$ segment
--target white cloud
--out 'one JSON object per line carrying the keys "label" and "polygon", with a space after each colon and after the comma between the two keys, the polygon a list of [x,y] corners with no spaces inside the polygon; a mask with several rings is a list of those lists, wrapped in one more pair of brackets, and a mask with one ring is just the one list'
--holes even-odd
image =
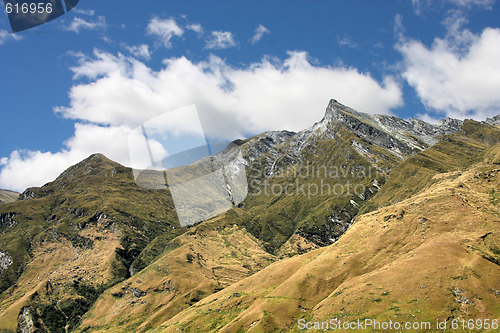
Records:
{"label": "white cloud", "polygon": [[69,52],[68,54],[78,58],[79,65],[69,69],[74,72],[73,79],[78,79],[86,77],[92,80],[100,76],[109,75],[113,74],[115,72],[119,72],[124,73],[126,69],[128,61],[126,57],[119,53],[115,56],[98,50],[94,50],[94,58],[88,57],[81,52]]}
{"label": "white cloud", "polygon": [[495,2],[495,0],[448,0],[449,2],[454,4],[458,6],[467,7],[471,8],[470,7],[474,6],[483,7],[486,9],[490,9],[493,7],[491,7]]}
{"label": "white cloud", "polygon": [[149,46],[146,44],[140,44],[142,45],[134,46],[126,46],[126,49],[132,54],[137,57],[142,58],[146,60],[150,60],[151,56],[150,49],[149,51]]}
{"label": "white cloud", "polygon": [[[75,132],[73,137],[65,143],[65,149],[55,153],[35,151],[13,151],[9,157],[0,159],[1,170],[0,175],[0,181],[1,187],[21,191],[29,187],[42,185],[53,180],[66,169],[94,153],[100,152],[113,160],[127,163],[129,159],[128,145],[130,139],[134,142],[143,143],[143,136],[131,137],[132,131],[124,126],[106,127],[89,124],[77,124],[75,126]],[[165,149],[156,141],[150,140],[149,144],[154,154],[160,156],[167,156]],[[149,160],[144,160],[144,166],[149,165]]]}
{"label": "white cloud", "polygon": [[205,49],[214,49],[212,50],[224,49],[236,46],[236,41],[235,43],[234,37],[232,33],[227,31],[212,31],[211,36],[207,41],[206,46],[205,44]]}
{"label": "white cloud", "polygon": [[202,25],[197,23],[195,24],[190,24],[186,26],[186,29],[194,31],[198,36],[200,36],[202,35],[204,31],[202,26],[200,26]]}
{"label": "white cloud", "polygon": [[423,8],[429,6],[430,4],[430,0],[411,0],[412,5],[414,10],[417,15],[421,15],[422,13]]}
{"label": "white cloud", "polygon": [[95,11],[93,10],[83,10],[81,9],[75,8],[74,7],[73,12],[80,14],[91,16],[94,16],[95,15]]}
{"label": "white cloud", "polygon": [[358,48],[358,45],[349,37],[345,35],[341,38],[339,37],[337,40],[338,44],[343,47],[346,46],[352,48]]}
{"label": "white cloud", "polygon": [[483,120],[488,116],[498,115],[500,108],[500,47],[500,29],[485,28],[479,36],[467,30],[460,29],[461,23],[455,24],[449,23],[448,35],[444,38],[436,38],[430,48],[426,47],[422,42],[414,40],[402,40],[397,46],[403,57],[402,74],[409,84],[414,87],[425,106],[442,112],[451,117],[460,118],[473,118]]}
{"label": "white cloud", "polygon": [[266,27],[261,24],[260,23],[256,29],[255,28],[255,33],[253,37],[250,40],[251,43],[254,44],[260,41],[262,37],[266,34],[270,34],[270,32]]}
{"label": "white cloud", "polygon": [[161,19],[157,17],[153,17],[148,24],[146,31],[148,35],[152,35],[158,37],[163,44],[167,48],[172,48],[171,40],[173,36],[179,37],[183,35],[183,29],[176,23],[175,19],[171,18],[165,19]]}
{"label": "white cloud", "polygon": [[[483,9],[491,10],[495,0],[445,0],[450,4],[454,5],[457,8],[471,9],[473,7],[477,7]],[[439,10],[442,8],[443,3],[441,0],[440,2],[429,0],[411,0],[412,5],[416,15],[422,15],[424,10],[431,9],[435,8]]]}
{"label": "white cloud", "polygon": [[99,16],[98,15],[97,20],[92,21],[88,21],[79,17],[74,17],[70,24],[67,26],[63,26],[62,29],[67,31],[71,31],[77,33],[78,33],[82,30],[90,30],[103,29],[107,27],[107,25],[104,16]]}
{"label": "white cloud", "polygon": [[[52,180],[67,167],[96,152],[101,152],[110,158],[129,166],[126,136],[139,125],[166,112],[195,104],[207,135],[234,139],[252,133],[283,129],[298,131],[311,125],[322,118],[328,101],[332,98],[364,112],[389,114],[391,109],[402,104],[401,89],[392,77],[386,77],[381,84],[368,75],[347,67],[314,66],[305,52],[289,52],[287,59],[267,58],[244,67],[233,67],[220,58],[212,56],[206,61],[195,63],[183,57],[165,59],[163,69],[154,71],[141,62],[121,54],[117,55],[96,51],[92,57],[80,56],[78,66],[72,68],[75,78],[91,80],[86,83],[78,83],[70,89],[70,106],[56,108],[55,111],[64,117],[76,120],[75,133],[67,142],[64,150],[53,153],[29,152],[15,152],[8,158],[3,158],[0,176],[0,187],[21,190],[28,186],[39,185]],[[165,132],[169,135],[181,136],[196,133],[192,117],[178,115],[165,125]],[[166,155],[165,149],[156,141],[151,143],[156,151],[155,155]]]}
{"label": "white cloud", "polygon": [[8,41],[11,40],[21,40],[22,38],[23,37],[14,33],[11,33],[6,30],[0,29],[0,45],[2,45]]}
{"label": "white cloud", "polygon": [[399,41],[403,41],[405,39],[404,35],[405,31],[405,28],[403,24],[403,18],[401,14],[396,14],[394,18],[394,27],[393,31],[395,39]]}

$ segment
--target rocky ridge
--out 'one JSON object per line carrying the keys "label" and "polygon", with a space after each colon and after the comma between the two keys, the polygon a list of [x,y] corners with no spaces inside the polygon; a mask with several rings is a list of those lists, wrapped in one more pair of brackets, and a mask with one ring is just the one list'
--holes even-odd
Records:
{"label": "rocky ridge", "polygon": [[[265,169],[266,177],[271,177],[278,160],[291,164],[299,163],[301,151],[317,140],[325,140],[332,139],[339,135],[338,127],[343,126],[360,138],[389,151],[401,160],[418,152],[424,150],[438,142],[443,135],[456,133],[462,125],[463,121],[451,118],[442,119],[436,125],[417,119],[404,120],[394,116],[382,115],[376,115],[359,112],[332,99],[327,106],[323,119],[312,126],[296,133],[288,131],[270,131],[241,142],[230,144],[227,149],[214,156],[212,161],[221,165],[228,162],[232,149],[242,149],[245,166],[250,166],[254,160],[267,153]],[[352,145],[361,155],[367,155],[367,151],[360,146],[357,141],[352,141]],[[489,122],[500,121],[496,117]],[[205,158],[200,161],[205,162],[209,159]]]}
{"label": "rocky ridge", "polygon": [[488,118],[483,122],[492,126],[499,127],[500,125],[500,114],[497,115],[491,118]]}

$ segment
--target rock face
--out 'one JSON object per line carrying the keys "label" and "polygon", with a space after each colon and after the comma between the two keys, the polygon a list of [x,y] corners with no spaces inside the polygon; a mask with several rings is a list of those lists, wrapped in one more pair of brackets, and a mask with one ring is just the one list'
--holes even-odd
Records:
{"label": "rock face", "polygon": [[[295,234],[319,246],[324,246],[335,242],[349,227],[364,202],[376,194],[379,188],[378,183],[393,168],[406,158],[435,144],[443,135],[453,133],[459,130],[463,122],[453,119],[446,119],[434,125],[415,119],[406,121],[393,116],[367,114],[359,112],[331,99],[326,109],[323,119],[308,128],[296,133],[287,131],[271,131],[230,145],[223,151],[209,158],[204,158],[195,164],[208,170],[216,165],[218,169],[225,165],[239,171],[246,167],[249,186],[248,194],[251,198],[263,183],[269,188],[280,189],[295,181],[295,200],[301,200],[300,209],[318,211],[318,207],[325,207],[324,202],[330,202],[331,209],[317,214],[309,220],[305,217],[298,217],[291,207],[295,207],[291,196],[245,200],[248,209],[269,210],[268,203],[271,199],[276,214],[283,216],[282,225],[270,217],[268,222],[258,219],[251,221],[247,227],[258,238],[275,243],[275,248],[283,245],[264,230],[289,229],[291,224],[295,226]],[[302,170],[309,174],[312,170],[332,170],[332,167],[341,167],[344,173],[341,179],[332,179],[327,174],[321,179],[314,175],[292,176],[286,179],[282,176]],[[361,191],[347,195],[331,195],[323,193],[323,189],[340,188],[345,189],[350,183],[358,185]],[[242,193],[235,185],[239,182],[227,182],[227,193]],[[299,191],[305,188],[315,190],[321,188],[315,194],[318,206],[305,201],[312,202],[310,192]],[[370,170],[362,178],[353,176],[357,170]],[[239,160],[233,157],[239,153]]]}
{"label": "rock face", "polygon": [[438,142],[442,135],[454,133],[460,129],[462,121],[455,119],[449,118],[441,120],[435,125],[416,119],[411,119],[408,121],[392,116],[382,115],[374,115],[361,113],[339,103],[335,100],[331,100],[327,108],[325,116],[322,122],[341,122],[358,135],[370,139],[372,142],[385,148],[393,150],[397,154],[422,150]]}
{"label": "rock face", "polygon": [[[243,151],[243,156],[249,165],[256,159],[264,154],[270,154],[266,166],[266,172],[269,177],[274,174],[273,166],[278,158],[285,158],[279,154],[276,147],[285,146],[281,151],[286,151],[286,160],[291,163],[295,163],[302,150],[318,139],[322,140],[336,138],[339,125],[346,128],[358,137],[365,139],[372,144],[386,149],[401,159],[434,145],[443,135],[455,133],[459,130],[463,122],[457,119],[447,118],[439,121],[436,125],[428,123],[418,119],[411,119],[407,121],[393,116],[368,114],[359,112],[332,99],[328,105],[323,119],[311,127],[296,133],[288,131],[277,131],[267,132],[245,141]],[[488,120],[490,124],[500,121],[500,115]],[[227,150],[217,154],[222,155],[227,154]],[[219,156],[220,161],[225,157]]]}
{"label": "rock face", "polygon": [[22,307],[18,316],[18,323],[17,332],[20,333],[32,333],[36,331],[36,328],[34,324],[33,315],[33,309],[29,306],[25,306],[23,307]]}
{"label": "rock face", "polygon": [[8,266],[12,264],[13,261],[12,260],[11,256],[7,253],[0,251],[0,271],[1,271],[8,268]]}
{"label": "rock face", "polygon": [[16,214],[13,212],[9,212],[1,214],[0,215],[0,231],[2,231],[13,226],[17,224],[17,221],[14,219]]}
{"label": "rock face", "polygon": [[[296,133],[288,131],[275,131],[267,132],[236,144],[230,144],[227,149],[213,156],[210,162],[222,165],[229,163],[236,150],[241,151],[243,159],[239,161],[239,167],[251,167],[253,162],[259,159],[264,159],[261,172],[267,178],[274,176],[281,168],[300,163],[303,159],[303,152],[312,144],[320,140],[340,139],[340,128],[346,129],[360,140],[351,140],[351,145],[358,153],[375,162],[378,154],[372,147],[377,146],[389,152],[400,161],[437,143],[443,135],[454,133],[459,130],[463,122],[459,120],[450,118],[444,119],[433,125],[417,119],[404,120],[393,116],[368,114],[359,112],[332,99],[327,106],[323,119],[311,127]],[[195,163],[210,165],[207,157]]]}
{"label": "rock face", "polygon": [[491,118],[488,118],[483,122],[492,126],[499,127],[500,125],[500,114],[497,115]]}

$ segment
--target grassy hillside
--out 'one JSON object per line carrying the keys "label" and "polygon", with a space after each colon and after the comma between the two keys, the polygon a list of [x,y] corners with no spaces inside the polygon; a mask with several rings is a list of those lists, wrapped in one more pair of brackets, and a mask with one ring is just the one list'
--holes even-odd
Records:
{"label": "grassy hillside", "polygon": [[[296,247],[286,242],[299,238],[309,244],[306,248],[329,245],[343,234],[358,211],[377,190],[379,185],[384,182],[386,172],[402,161],[385,149],[371,145],[365,140],[354,135],[342,125],[337,123],[329,125],[336,134],[334,138],[318,136],[316,140],[302,150],[298,157],[291,158],[289,152],[295,148],[287,143],[281,144],[273,154],[279,157],[273,157],[275,168],[280,171],[266,178],[262,173],[271,152],[258,157],[248,168],[248,177],[250,192],[242,207],[251,214],[251,218],[244,222],[244,226],[251,234],[265,242],[266,249],[272,253],[284,253],[282,246],[286,247],[289,251]],[[362,147],[367,153],[363,156],[355,147]],[[291,255],[302,252],[287,252]]]}
{"label": "grassy hillside", "polygon": [[[447,136],[435,146],[400,163],[401,157],[354,134],[341,123],[329,123],[328,136],[319,131],[299,150],[292,139],[263,152],[246,167],[250,193],[242,203],[223,214],[195,226],[181,227],[168,189],[144,189],[136,185],[131,170],[96,154],[67,170],[54,181],[40,188],[30,188],[20,195],[23,200],[0,205],[0,332],[14,332],[19,323],[33,322],[37,330],[54,332],[73,331],[140,332],[182,329],[189,331],[234,331],[252,329],[259,331],[296,329],[295,319],[317,316],[354,318],[362,314],[379,318],[408,317],[423,312],[427,317],[444,315],[449,309],[452,315],[464,316],[463,311],[479,315],[497,313],[490,297],[479,286],[479,282],[494,289],[496,269],[498,262],[498,176],[500,129],[470,121],[457,134]],[[430,305],[424,309],[417,294],[405,293],[390,284],[404,280],[410,264],[419,267],[429,265],[433,251],[444,255],[436,260],[444,274],[434,272],[426,286],[408,285],[417,290],[426,289]],[[451,302],[445,310],[437,310],[436,303],[449,301],[445,294],[454,275],[476,281],[477,289],[456,285],[451,293],[468,305],[481,303],[470,299],[477,294],[483,307],[452,308]],[[249,154],[256,137],[240,143],[243,153]],[[353,226],[344,234],[361,210],[369,213],[357,218]],[[368,296],[360,297],[361,280]],[[388,307],[385,299],[396,304]],[[344,302],[336,303],[341,294]]]}
{"label": "grassy hillside", "polygon": [[13,191],[7,190],[0,190],[0,204],[5,203],[12,202],[17,200],[19,196],[19,193]]}
{"label": "grassy hillside", "polygon": [[[500,307],[498,301],[500,278],[500,213],[498,193],[500,186],[500,148],[498,141],[500,131],[474,122],[468,122],[463,131],[445,139],[447,150],[441,144],[406,162],[390,175],[398,179],[416,159],[440,155],[441,166],[449,168],[435,171],[421,189],[415,191],[413,182],[408,182],[409,191],[418,192],[410,197],[357,218],[353,225],[339,241],[332,245],[272,264],[263,270],[199,302],[165,322],[150,332],[171,332],[179,330],[190,332],[240,332],[299,331],[298,320],[325,321],[334,318],[346,321],[368,318],[409,322],[461,319],[500,318]],[[392,191],[392,187],[383,187],[379,196],[388,195],[385,191]],[[405,193],[405,184],[401,185],[401,193]]]}
{"label": "grassy hillside", "polygon": [[500,134],[497,128],[488,125],[475,122],[471,120],[465,120],[464,124],[459,132],[446,136],[430,149],[410,157],[402,164],[395,168],[388,179],[383,191],[376,194],[369,204],[362,209],[363,212],[368,212],[387,205],[392,204],[412,196],[432,184],[431,178],[440,173],[463,170],[483,159],[487,151],[490,151],[491,146],[500,143]]}
{"label": "grassy hillside", "polygon": [[[332,235],[340,236],[346,229],[359,208],[378,189],[372,185],[374,178],[383,183],[383,176],[376,167],[351,147],[353,140],[360,140],[340,125],[336,130],[340,136],[336,139],[317,140],[301,152],[300,163],[295,164],[279,160],[274,163],[281,173],[267,178],[263,177],[264,164],[273,152],[268,152],[259,157],[247,168],[250,194],[240,207],[193,227],[186,233],[164,244],[165,249],[153,264],[119,285],[106,291],[81,323],[80,330],[126,332],[145,331],[172,317],[207,296],[259,271],[280,257],[290,257],[332,243]],[[350,193],[335,194],[327,191],[315,193],[297,191],[297,185],[307,189],[313,186],[343,186],[348,182],[362,185],[362,190],[357,195],[351,188]],[[381,149],[377,151],[379,159],[379,168],[397,164],[397,159],[390,153]],[[282,189],[289,184],[294,184],[288,191],[292,194],[265,192],[265,188],[278,187]],[[285,143],[277,148],[279,156],[286,158],[288,150],[294,147]],[[130,288],[137,288],[147,293],[142,297],[136,298]],[[248,148],[244,142],[242,149]]]}
{"label": "grassy hillside", "polygon": [[[131,170],[109,160],[102,155],[96,154],[67,170],[53,182],[39,188],[28,189],[21,195],[25,200],[0,205],[0,251],[10,258],[10,264],[0,271],[0,329],[14,330],[17,325],[17,316],[23,306],[31,305],[41,318],[40,325],[48,327],[52,331],[58,327],[75,327],[82,315],[105,288],[130,276],[132,264],[144,248],[159,236],[168,234],[172,238],[186,230],[179,227],[171,198],[167,190],[145,190],[136,186]],[[142,265],[147,265],[152,258],[145,255]],[[82,295],[81,288],[91,290]]]}
{"label": "grassy hillside", "polygon": [[78,331],[85,332],[143,332],[156,326],[199,301],[205,297],[225,288],[238,281],[259,271],[277,259],[265,251],[261,242],[237,225],[226,223],[230,221],[236,223],[246,215],[243,211],[236,209],[208,222],[192,228],[169,244],[159,259],[132,277],[109,289],[100,297],[90,312],[86,314]]}

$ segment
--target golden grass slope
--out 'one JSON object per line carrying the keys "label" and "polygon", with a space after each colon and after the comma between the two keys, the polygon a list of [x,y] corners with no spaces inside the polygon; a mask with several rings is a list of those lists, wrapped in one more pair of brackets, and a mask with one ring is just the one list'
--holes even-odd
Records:
{"label": "golden grass slope", "polygon": [[0,204],[4,203],[13,202],[17,200],[19,196],[19,193],[13,191],[7,190],[1,190],[0,188]]}
{"label": "golden grass slope", "polygon": [[241,219],[240,214],[246,214],[240,210],[235,209],[205,224],[199,225],[178,237],[169,245],[159,259],[132,277],[107,290],[98,300],[90,311],[85,315],[79,331],[86,332],[143,332],[158,325],[207,296],[259,271],[274,261],[275,257],[264,251],[262,243],[236,224],[229,224],[224,221]]}
{"label": "golden grass slope", "polygon": [[410,197],[357,218],[354,224],[339,241],[330,246],[272,264],[263,270],[213,295],[207,297],[155,328],[150,332],[172,332],[180,330],[188,332],[260,332],[299,331],[298,320],[325,321],[334,318],[346,321],[368,318],[406,322],[430,322],[434,326],[437,319],[500,319],[500,313],[500,147],[497,139],[499,131],[495,130],[488,137],[466,129],[450,139],[460,143],[460,139],[469,140],[469,144],[478,148],[476,152],[459,151],[457,156],[472,155],[477,162],[463,163],[464,168],[454,167],[454,171],[434,172],[427,184]]}
{"label": "golden grass slope", "polygon": [[119,237],[120,233],[116,230],[110,230],[99,225],[87,227],[80,235],[93,240],[94,244],[92,248],[75,247],[70,241],[61,236],[53,238],[42,239],[34,244],[33,253],[33,258],[26,266],[21,276],[14,285],[5,291],[0,299],[0,331],[5,330],[15,331],[18,323],[17,319],[21,308],[41,300],[46,301],[50,299],[68,300],[77,297],[69,286],[75,281],[95,287],[108,283],[114,278],[113,266],[116,261],[115,248],[120,246]]}

